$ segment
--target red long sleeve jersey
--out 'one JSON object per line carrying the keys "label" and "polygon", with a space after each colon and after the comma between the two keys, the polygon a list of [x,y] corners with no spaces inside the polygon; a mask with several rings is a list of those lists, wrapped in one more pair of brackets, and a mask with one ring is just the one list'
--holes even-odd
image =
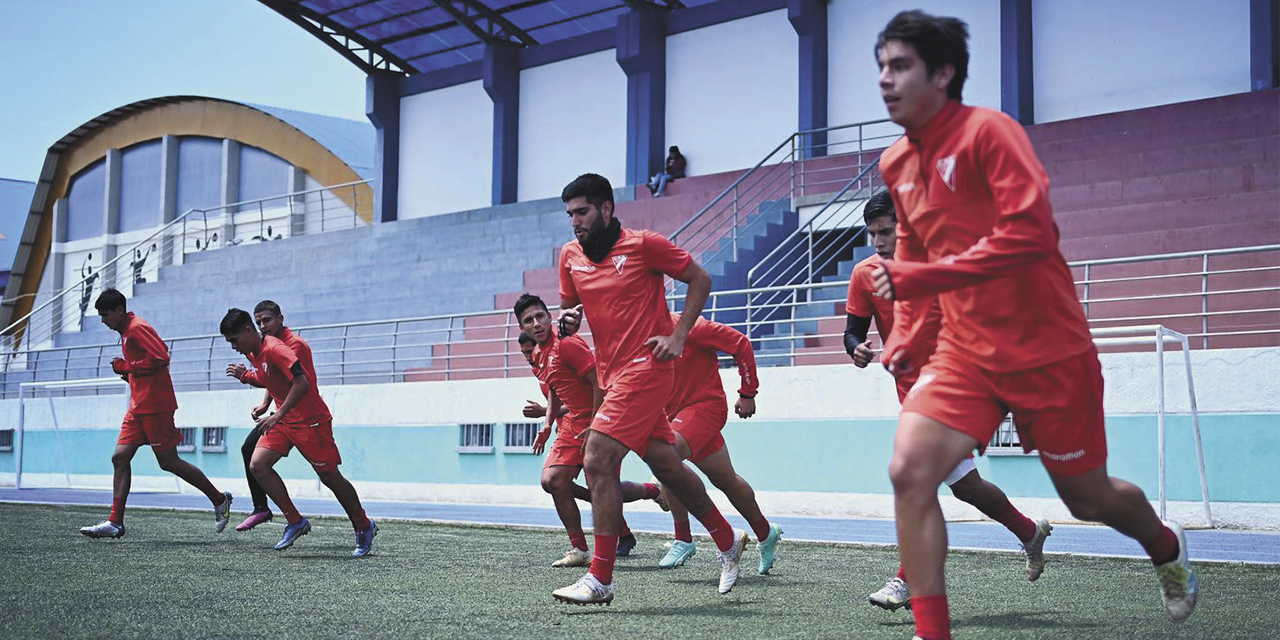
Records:
{"label": "red long sleeve jersey", "polygon": [[1059,234],[1048,199],[1049,180],[1021,126],[1001,112],[951,101],[923,126],[910,131],[882,154],[879,166],[898,213],[896,258],[886,264],[897,300],[895,327],[886,351],[889,356],[906,347],[909,359],[916,348],[910,331],[919,325],[911,315],[911,302],[937,294],[943,316],[937,352],[956,353],[987,370],[1006,372],[1032,369],[1076,355],[1093,345],[1067,264],[1058,249]]}
{"label": "red long sleeve jersey", "polygon": [[122,354],[125,362],[122,373],[129,374],[130,400],[129,411],[136,414],[150,414],[176,411],[178,405],[168,367],[170,359],[166,345],[150,324],[130,311],[125,329],[122,333]]}
{"label": "red long sleeve jersey", "polygon": [[[666,412],[669,417],[673,417],[687,407],[707,402],[716,403],[722,407],[727,407],[727,400],[718,370],[718,352],[725,352],[731,354],[737,364],[741,382],[739,393],[744,396],[754,397],[758,390],[758,383],[755,358],[749,339],[742,333],[726,325],[699,317],[689,332],[681,356],[675,360],[675,376],[671,395],[666,405]],[[672,314],[673,321],[678,323],[679,315]]]}

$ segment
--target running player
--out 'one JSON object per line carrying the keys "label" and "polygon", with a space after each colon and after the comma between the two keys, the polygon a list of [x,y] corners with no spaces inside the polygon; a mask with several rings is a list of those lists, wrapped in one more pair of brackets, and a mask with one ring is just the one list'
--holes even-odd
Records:
{"label": "running player", "polygon": [[206,495],[214,506],[215,532],[221,533],[230,519],[231,493],[218,491],[201,470],[178,456],[176,448],[183,440],[173,421],[177,404],[169,369],[169,354],[165,343],[145,320],[128,311],[126,298],[115,288],[107,288],[94,303],[103,324],[122,335],[122,357],[113,358],[112,370],[129,384],[130,399],[112,459],[114,469],[112,510],[106,521],[79,529],[83,535],[93,538],[119,538],[125,535],[124,514],[131,483],[131,461],[140,446],[150,445],[161,469],[177,476]]}
{"label": "running player", "polygon": [[[730,353],[736,363],[741,383],[734,409],[739,418],[750,418],[756,412],[755,399],[758,389],[755,360],[750,339],[732,327],[699,317],[689,332],[684,351],[675,362],[673,390],[665,408],[675,432],[676,448],[682,459],[691,461],[725,494],[756,535],[760,557],[758,572],[766,575],[775,563],[777,545],[783,532],[779,526],[770,524],[759,508],[752,487],[734,470],[722,432],[728,420],[728,403],[718,370],[718,352]],[[675,539],[659,566],[667,567],[681,566],[696,553],[696,544],[692,539],[687,511],[674,495],[666,495],[674,521]]]}
{"label": "running player", "polygon": [[[278,304],[270,300],[264,300],[255,305],[254,318],[262,335],[271,336],[283,342],[293,350],[304,370],[312,380],[316,379],[311,350],[308,344],[284,325],[284,317]],[[247,481],[254,505],[252,513],[236,526],[236,531],[247,531],[262,523],[273,519],[267,500],[267,495],[250,470],[251,459],[261,435],[257,429],[250,429],[241,447]],[[269,411],[272,399],[269,391],[265,391],[262,403],[251,410],[251,417],[255,422]]]}
{"label": "running player", "polygon": [[[549,311],[540,297],[525,293],[516,302],[513,309],[525,336],[529,336],[537,345],[531,363],[548,399],[548,409],[539,408],[543,418],[550,413],[558,418],[547,418],[533,445],[534,455],[541,454],[552,432],[552,424],[558,422],[556,438],[547,456],[540,485],[551,497],[573,546],[564,557],[553,563],[552,567],[572,567],[589,566],[591,558],[581,524],[581,517],[575,498],[590,502],[590,491],[574,482],[583,464],[583,438],[603,394],[597,380],[595,357],[585,340],[575,335],[560,339],[553,330]],[[659,500],[661,493],[656,484],[621,482],[623,503],[644,499]],[[638,542],[623,519],[620,528],[616,556],[628,556]]]}
{"label": "running player", "polygon": [[232,348],[247,357],[254,366],[252,370],[239,363],[228,364],[226,374],[246,384],[266,388],[277,404],[276,412],[257,419],[255,428],[262,434],[252,455],[250,469],[262,487],[281,510],[288,523],[275,549],[284,550],[311,530],[310,522],[296,511],[282,480],[273,467],[296,446],[305,459],[310,462],[322,482],[332,491],[353,524],[356,546],[351,555],[359,558],[370,553],[378,528],[376,523],[367,518],[355,489],[339,470],[341,458],[332,434],[332,417],[315,384],[315,371],[308,371],[293,349],[272,335],[260,335],[247,311],[234,308],[229,310],[220,325],[220,331]]}
{"label": "running player", "polygon": [[[869,199],[864,209],[864,220],[869,238],[877,253],[855,265],[848,290],[846,309],[848,316],[844,338],[846,349],[857,367],[865,368],[875,356],[867,335],[873,317],[882,342],[889,337],[894,321],[893,304],[876,294],[870,272],[882,261],[892,260],[895,248],[897,217],[888,191],[879,191]],[[1033,522],[1013,506],[1001,489],[980,477],[971,454],[961,462],[944,480],[956,498],[975,507],[986,516],[1002,524],[1019,538],[1026,558],[1026,573],[1030,581],[1036,581],[1044,569],[1043,545],[1053,529],[1047,520]],[[901,565],[897,575],[869,597],[871,604],[892,611],[904,606],[910,607],[910,591]],[[917,377],[914,373],[896,379],[899,402],[903,401]],[[918,337],[935,344],[937,338]],[[929,325],[936,330],[936,320]]]}
{"label": "running player", "polygon": [[[1104,523],[1141,543],[1154,562],[1168,616],[1178,622],[1190,617],[1197,599],[1197,582],[1189,566],[1181,527],[1161,522],[1138,486],[1107,475],[1101,366],[1067,265],[1058,249],[1059,236],[1048,197],[1048,179],[1022,126],[998,111],[963,105],[960,100],[968,64],[968,25],[957,19],[910,11],[897,14],[879,35],[874,50],[880,68],[879,86],[891,120],[905,128],[907,134],[883,153],[879,164],[899,215],[894,260],[881,262],[872,272],[878,294],[897,302],[893,330],[881,360],[896,377],[921,373],[904,402],[889,470],[894,489],[899,550],[912,590],[917,637],[927,640],[950,639],[950,621],[943,574],[947,545],[945,525],[937,496],[938,483],[976,448],[983,449],[1006,414],[1011,412],[1025,450],[1036,449],[1061,498],[1076,518]],[[928,340],[918,340],[920,308],[936,295],[942,315],[935,355],[923,357]]]}
{"label": "running player", "polygon": [[[683,464],[674,446],[675,438],[663,408],[673,389],[673,360],[682,354],[686,340],[710,292],[711,278],[688,253],[655,232],[624,229],[614,214],[613,190],[607,179],[595,174],[581,175],[564,188],[561,195],[578,241],[564,244],[559,259],[562,336],[573,335],[586,314],[597,349],[597,374],[606,392],[591,424],[584,461],[593,506],[595,549],[590,571],[574,584],[553,592],[560,601],[579,604],[611,602],[614,597],[613,570],[621,513],[620,462],[629,450],[638,453],[655,475],[705,527],[719,548],[722,568],[719,591],[727,594],[737,581],[740,556],[749,538],[745,531],[734,531],[710,499],[700,479]],[[673,326],[664,296],[664,274],[689,284],[681,319]]]}

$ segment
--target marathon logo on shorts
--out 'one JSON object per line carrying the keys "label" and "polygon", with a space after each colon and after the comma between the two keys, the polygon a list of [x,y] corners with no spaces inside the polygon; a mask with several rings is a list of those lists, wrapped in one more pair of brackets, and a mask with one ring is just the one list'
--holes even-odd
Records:
{"label": "marathon logo on shorts", "polygon": [[1063,462],[1075,460],[1082,458],[1086,452],[1084,449],[1062,454],[1056,454],[1041,450],[1042,455],[1054,461]]}
{"label": "marathon logo on shorts", "polygon": [[915,188],[916,184],[912,182],[908,182],[898,186],[896,189],[900,194],[905,193],[911,192]]}
{"label": "marathon logo on shorts", "polygon": [[596,271],[596,267],[592,265],[571,265],[570,270],[572,271],[588,273],[592,273]]}
{"label": "marathon logo on shorts", "polygon": [[605,414],[597,412],[596,417],[602,419],[602,420],[612,422],[612,418]]}
{"label": "marathon logo on shorts", "polygon": [[612,259],[614,266],[620,276],[622,274],[623,268],[627,259],[627,255],[619,255],[617,256],[613,256]]}

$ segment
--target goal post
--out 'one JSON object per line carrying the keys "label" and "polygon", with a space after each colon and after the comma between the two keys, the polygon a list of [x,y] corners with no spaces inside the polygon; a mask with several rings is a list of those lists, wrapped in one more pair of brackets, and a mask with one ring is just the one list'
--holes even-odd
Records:
{"label": "goal post", "polygon": [[22,490],[23,486],[25,433],[28,419],[28,400],[38,404],[42,396],[47,403],[49,420],[52,424],[61,465],[62,472],[67,488],[73,488],[53,395],[59,391],[65,396],[73,392],[92,392],[91,395],[114,395],[124,391],[122,395],[127,407],[128,396],[126,383],[119,377],[85,379],[24,382],[19,384],[18,405],[18,418],[14,436],[15,474],[15,488]]}

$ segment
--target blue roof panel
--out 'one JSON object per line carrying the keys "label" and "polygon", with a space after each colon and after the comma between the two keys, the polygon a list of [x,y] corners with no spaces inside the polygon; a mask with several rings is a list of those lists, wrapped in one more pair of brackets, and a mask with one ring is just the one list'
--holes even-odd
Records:
{"label": "blue roof panel", "polygon": [[371,123],[263,105],[249,104],[247,105],[264,112],[285,122],[306,134],[328,149],[349,166],[363,179],[374,179],[375,129]]}
{"label": "blue roof panel", "polygon": [[18,247],[36,188],[36,183],[0,178],[0,235],[4,236],[0,241],[0,272],[7,272],[12,270]]}

